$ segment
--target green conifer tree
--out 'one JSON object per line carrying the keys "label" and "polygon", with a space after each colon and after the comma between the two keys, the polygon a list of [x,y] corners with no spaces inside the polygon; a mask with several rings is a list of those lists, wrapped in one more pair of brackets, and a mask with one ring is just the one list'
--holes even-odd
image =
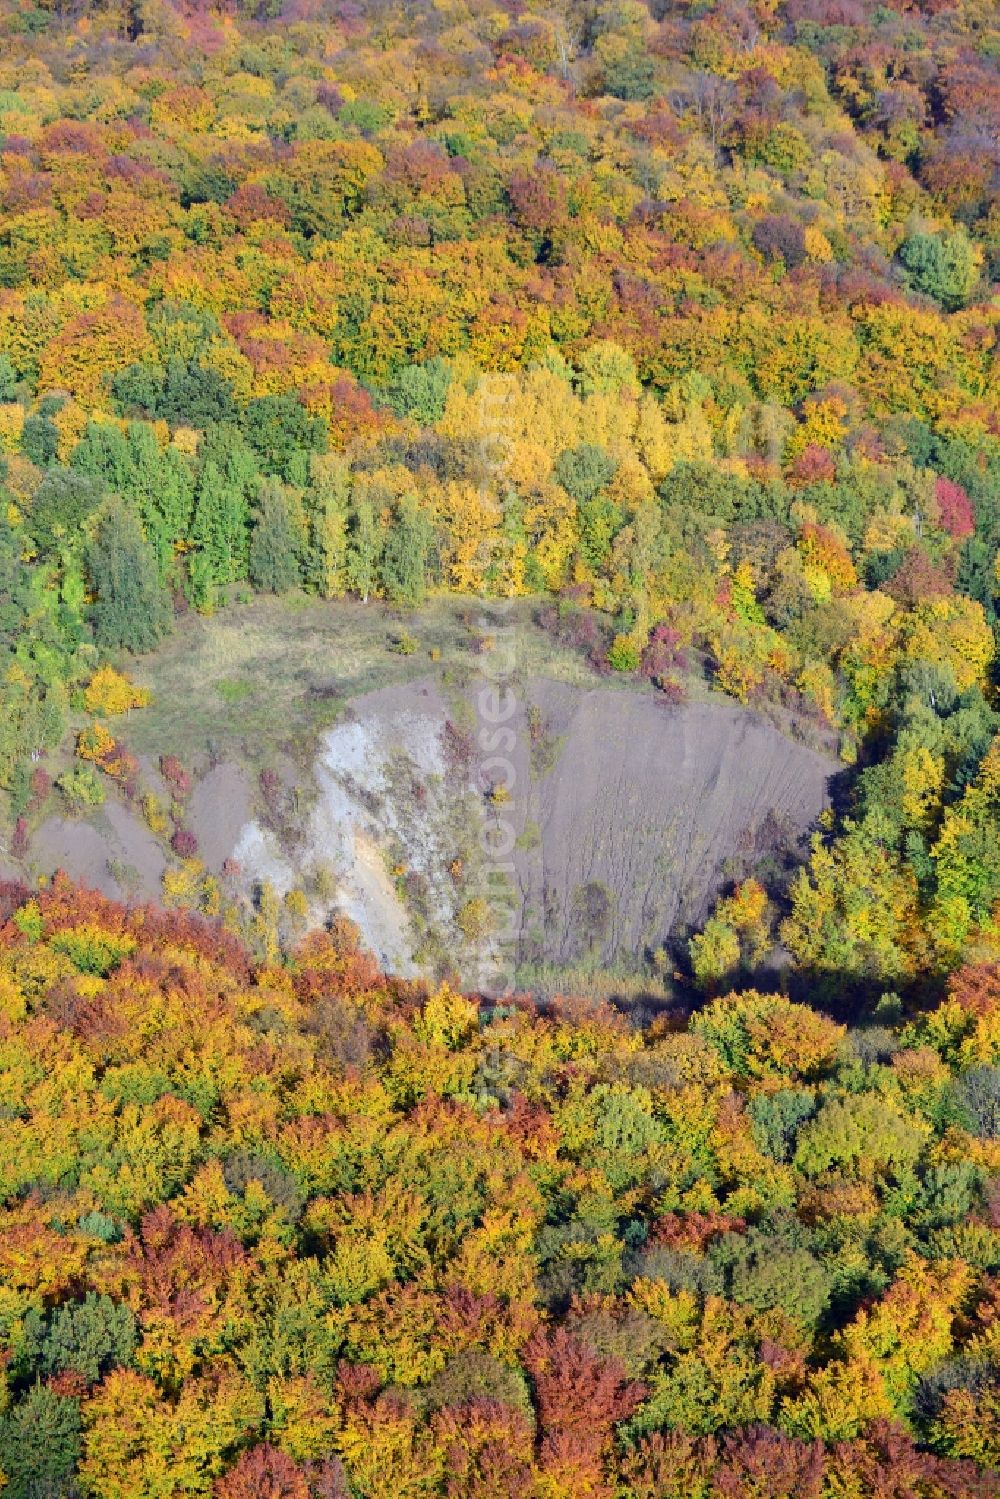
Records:
{"label": "green conifer tree", "polygon": [[271,479],[262,482],[255,511],[249,551],[249,577],[256,589],[277,594],[292,588],[299,580],[299,546],[301,538],[294,524],[287,491],[279,481]]}
{"label": "green conifer tree", "polygon": [[245,575],[244,559],[247,541],[248,508],[243,486],[225,475],[213,460],[205,463],[199,481],[192,527],[192,540],[200,555],[191,575],[201,580],[195,590],[195,603],[200,607],[211,603],[219,589]]}
{"label": "green conifer tree", "polygon": [[111,497],[103,506],[97,517],[87,552],[87,567],[95,600],[90,612],[98,644],[105,648],[140,652],[152,649],[169,630],[170,614],[168,597],[160,578],[154,551],[144,534],[138,516],[132,507],[117,497]]}

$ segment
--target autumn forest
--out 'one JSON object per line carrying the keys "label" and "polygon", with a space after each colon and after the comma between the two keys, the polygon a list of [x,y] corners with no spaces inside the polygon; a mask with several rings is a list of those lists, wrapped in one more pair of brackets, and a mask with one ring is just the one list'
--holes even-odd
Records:
{"label": "autumn forest", "polygon": [[[1000,1491],[1000,20],[993,0],[114,0],[0,0],[0,1493],[11,1499],[986,1499]],[[156,747],[157,799],[130,725],[159,692],[158,651],[244,609],[366,611],[402,656],[422,653],[421,620],[438,604],[513,602],[585,683],[648,696],[665,716],[721,700],[826,755],[838,773],[793,867],[766,861],[727,880],[696,927],[662,934],[644,962],[648,996],[464,993],[456,976],[383,973],[346,918],[310,930],[306,897],[231,899],[188,826],[191,769],[166,741]],[[156,901],[114,900],[29,858],[44,819],[84,820],[105,804],[137,809],[167,860]],[[546,738],[529,717],[537,775]]]}

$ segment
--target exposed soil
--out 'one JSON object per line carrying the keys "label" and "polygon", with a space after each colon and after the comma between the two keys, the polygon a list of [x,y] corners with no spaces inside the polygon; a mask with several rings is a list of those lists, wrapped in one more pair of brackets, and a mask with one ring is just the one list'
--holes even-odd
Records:
{"label": "exposed soil", "polygon": [[[651,949],[704,920],[719,888],[770,861],[772,868],[803,851],[804,839],[828,800],[827,784],[838,763],[786,738],[767,723],[734,705],[707,702],[669,709],[650,694],[535,680],[526,684],[510,722],[515,739],[503,775],[510,797],[495,808],[488,799],[494,763],[475,734],[475,694],[448,704],[433,681],[394,686],[356,700],[349,719],[324,735],[315,770],[319,798],[295,845],[282,848],[274,835],[250,823],[236,852],[247,878],[267,878],[282,892],[321,862],[337,877],[334,905],[357,921],[369,946],[397,971],[458,969],[467,980],[487,986],[482,963],[497,946],[488,932],[470,934],[461,919],[470,902],[487,892],[496,907],[508,899],[517,963],[534,967],[637,965]],[[509,857],[485,857],[484,837],[495,846],[515,845]],[[471,751],[459,765],[447,752],[456,739]]]}
{"label": "exposed soil", "polygon": [[[387,969],[402,974],[454,974],[475,988],[497,987],[502,956],[507,974],[640,970],[653,951],[702,923],[720,889],[753,871],[775,874],[805,851],[807,834],[828,801],[828,783],[839,763],[785,736],[762,718],[721,699],[669,708],[654,692],[615,684],[580,686],[535,675],[510,679],[512,710],[500,730],[482,705],[489,681],[483,666],[456,677],[447,672],[366,692],[347,705],[337,723],[320,734],[311,772],[279,757],[276,796],[260,796],[234,745],[197,780],[184,817],[208,869],[216,874],[231,857],[248,894],[266,880],[281,897],[295,886],[305,891],[316,924],[339,912],[356,921],[363,939]],[[57,867],[113,896],[156,899],[168,854],[134,810],[113,797],[85,821],[49,817],[34,833],[28,873],[49,873]]]}
{"label": "exposed soil", "polygon": [[61,867],[69,875],[115,899],[134,900],[152,900],[160,896],[160,882],[166,863],[165,853],[140,818],[122,803],[110,800],[87,820],[50,817],[35,831],[31,848],[31,864],[46,875]]}
{"label": "exposed soil", "polygon": [[588,958],[604,963],[657,946],[670,934],[703,922],[721,884],[751,872],[761,861],[792,855],[827,803],[827,785],[838,764],[782,736],[772,726],[734,705],[701,702],[670,709],[653,698],[597,688],[581,693],[552,682],[531,684],[530,697],[544,725],[542,732],[558,745],[558,761],[549,772],[527,777],[528,795],[514,799],[541,832],[536,848],[516,852],[517,875],[523,903],[522,957],[562,967]]}
{"label": "exposed soil", "polygon": [[198,839],[198,854],[210,872],[218,874],[224,862],[232,855],[244,828],[252,817],[253,797],[250,779],[241,767],[231,762],[222,762],[209,770],[192,790],[187,814],[190,825]]}

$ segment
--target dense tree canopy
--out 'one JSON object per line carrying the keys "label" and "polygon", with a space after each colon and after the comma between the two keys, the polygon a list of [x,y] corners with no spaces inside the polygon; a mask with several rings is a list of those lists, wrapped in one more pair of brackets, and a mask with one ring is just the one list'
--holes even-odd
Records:
{"label": "dense tree canopy", "polygon": [[[77,649],[97,627],[86,526],[109,491],[137,510],[164,583],[203,611],[220,607],[235,584],[417,602],[427,591],[575,592],[613,620],[612,666],[633,669],[659,627],[705,653],[716,685],[744,700],[778,704],[842,730],[849,755],[883,736],[895,710],[895,672],[912,660],[951,669],[962,692],[987,683],[996,606],[1000,492],[996,366],[998,234],[996,16],[972,0],[926,7],[772,3],[465,7],[306,6],[36,6],[3,0],[9,52],[0,68],[0,434],[7,518],[42,591],[61,593],[62,681],[90,668]],[[34,722],[53,676],[23,659],[2,688],[24,729],[10,762],[42,748]]]}
{"label": "dense tree canopy", "polygon": [[[219,882],[205,877],[183,817],[189,774],[168,752],[159,765],[171,807],[140,797],[148,826],[171,844],[165,896],[213,919],[119,910],[84,892],[7,890],[0,941],[0,1469],[9,1495],[503,1499],[873,1499],[991,1494],[999,1456],[1000,722],[995,686],[1000,536],[1000,24],[990,0],[580,0],[388,4],[381,0],[112,0],[99,4],[0,0],[0,777],[6,857],[51,793],[76,810],[140,792],[138,760],[107,725],[143,700],[120,668],[169,632],[174,612],[219,610],[248,588],[417,606],[431,593],[540,597],[538,621],[601,671],[635,672],[675,703],[693,676],[839,751],[850,775],[800,870],[727,888],[704,928],[667,954],[704,1006],[690,1022],[631,1029],[614,1012],[487,1006],[381,977],[340,930],[282,954],[266,896],[249,953],[219,925]],[[760,973],[780,942],[795,1005]],[[825,1013],[868,1017],[847,1036]],[[52,766],[72,724],[77,758]]]}
{"label": "dense tree canopy", "polygon": [[0,994],[4,1118],[0,1123],[0,1333],[5,1351],[0,1460],[9,1493],[71,1492],[111,1499],[178,1495],[486,1499],[520,1496],[836,1496],[977,1499],[997,1492],[989,1473],[1000,1461],[996,1382],[1000,1168],[1000,970],[979,965],[958,971],[940,1006],[852,1031],[779,996],[747,991],[714,1001],[688,1026],[632,1026],[614,1009],[565,1000],[543,1015],[528,1001],[497,1007],[382,976],[343,924],[262,965],[220,927],[189,914],[124,909],[60,880],[42,895],[1,887]]}

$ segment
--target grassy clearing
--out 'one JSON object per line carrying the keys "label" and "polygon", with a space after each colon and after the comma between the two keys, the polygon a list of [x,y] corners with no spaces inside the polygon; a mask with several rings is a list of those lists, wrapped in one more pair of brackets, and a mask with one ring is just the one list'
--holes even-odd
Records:
{"label": "grassy clearing", "polygon": [[169,750],[192,764],[219,750],[258,761],[280,750],[293,751],[335,719],[349,698],[430,670],[430,649],[455,650],[455,623],[439,610],[422,625],[422,650],[406,657],[390,649],[399,624],[382,606],[340,602],[332,603],[292,596],[230,607],[212,618],[187,615],[161,649],[136,664],[134,675],[154,692],[154,703],[130,725],[130,739],[138,751],[153,755]]}
{"label": "grassy clearing", "polygon": [[533,602],[519,601],[501,616],[487,604],[470,598],[432,598],[416,612],[403,614],[379,602],[324,601],[297,594],[230,606],[210,619],[188,614],[158,651],[130,665],[131,674],[154,694],[152,706],[131,718],[126,739],[137,752],[155,757],[164,752],[177,753],[186,764],[197,765],[216,755],[237,756],[257,765],[280,751],[305,764],[318,733],[335,721],[350,700],[378,688],[435,674],[444,689],[460,688],[483,670],[477,651],[480,639],[508,623],[514,628],[515,681],[543,674],[577,686],[595,682],[593,671],[579,655],[549,639],[532,621]]}
{"label": "grassy clearing", "polygon": [[218,682],[217,689],[224,702],[230,705],[234,705],[240,702],[245,698],[253,695],[255,688],[252,682],[238,679],[228,680]]}

